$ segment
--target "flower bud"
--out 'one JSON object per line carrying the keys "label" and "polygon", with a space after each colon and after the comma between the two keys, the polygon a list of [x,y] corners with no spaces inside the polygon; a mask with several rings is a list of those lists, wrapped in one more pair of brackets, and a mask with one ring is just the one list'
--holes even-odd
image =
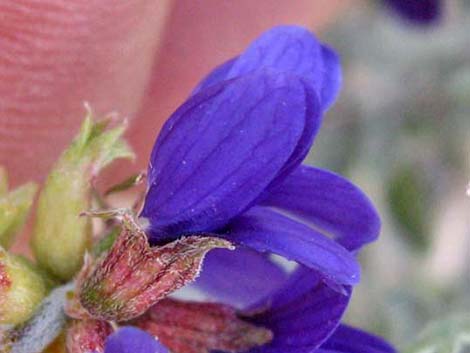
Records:
{"label": "flower bud", "polygon": [[73,277],[76,272],[81,268],[84,254],[91,245],[91,224],[89,219],[78,217],[81,212],[90,208],[91,198],[91,180],[106,166],[115,159],[133,157],[132,153],[121,137],[125,129],[124,123],[112,129],[108,128],[110,119],[95,123],[89,113],[83,124],[80,132],[71,145],[61,156],[48,176],[39,198],[37,216],[32,242],[32,247],[40,265],[57,278],[65,281]]}
{"label": "flower bud", "polygon": [[212,351],[237,352],[248,352],[251,348],[265,344],[272,340],[272,332],[264,327],[258,327],[239,318],[235,310],[228,306],[215,303],[209,303],[187,302],[170,299],[165,299],[155,305],[143,316],[133,321],[133,324],[158,338],[172,353],[208,353]]}
{"label": "flower bud", "polygon": [[18,256],[10,254],[0,247],[0,325],[14,326],[24,322],[30,318],[47,293],[47,288],[45,282],[40,274],[25,260]]}
{"label": "flower bud", "polygon": [[111,325],[105,321],[93,320],[73,320],[67,330],[66,342],[67,352],[70,353],[103,353],[106,338],[113,332]]}
{"label": "flower bud", "polygon": [[91,271],[85,269],[89,274],[80,278],[78,293],[81,304],[94,318],[103,320],[124,321],[131,319],[144,313],[149,307],[197,277],[205,254],[210,250],[216,248],[232,248],[231,244],[224,239],[202,236],[195,236],[185,237],[163,246],[150,248],[146,234],[130,214],[122,214],[122,230],[110,251],[102,256]]}
{"label": "flower bud", "polygon": [[36,184],[30,183],[24,185],[8,193],[8,185],[6,171],[2,168],[0,168],[0,245],[6,249],[8,249],[12,244],[14,240],[14,236],[23,225],[25,221],[33,201],[37,188]]}

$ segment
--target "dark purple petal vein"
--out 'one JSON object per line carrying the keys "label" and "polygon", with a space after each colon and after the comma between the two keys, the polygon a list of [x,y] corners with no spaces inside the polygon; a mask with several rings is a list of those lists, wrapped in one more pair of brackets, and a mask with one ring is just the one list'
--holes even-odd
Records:
{"label": "dark purple petal vein", "polygon": [[193,96],[174,113],[164,126],[152,152],[149,168],[149,188],[141,216],[149,219],[151,237],[155,240],[162,240],[188,233],[216,230],[249,207],[278,174],[291,157],[304,133],[306,116],[306,91],[304,83],[294,76],[263,71],[255,74],[215,85]]}

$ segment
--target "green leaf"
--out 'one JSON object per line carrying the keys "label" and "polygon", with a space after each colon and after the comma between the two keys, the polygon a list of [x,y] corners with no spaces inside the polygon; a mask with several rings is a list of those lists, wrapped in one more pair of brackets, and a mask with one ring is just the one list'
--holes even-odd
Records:
{"label": "green leaf", "polygon": [[116,159],[121,158],[134,158],[133,153],[122,137],[127,125],[123,123],[111,128],[111,118],[96,122],[89,111],[79,134],[58,160],[48,177],[39,198],[37,216],[32,241],[33,250],[40,265],[52,275],[64,281],[71,279],[82,266],[84,253],[91,248],[91,224],[89,218],[79,217],[80,213],[91,208],[91,180],[100,173],[103,168]]}
{"label": "green leaf", "polygon": [[418,338],[404,353],[467,353],[470,349],[470,311],[469,313],[445,319],[442,319],[432,323],[422,332]]}
{"label": "green leaf", "polygon": [[403,166],[394,175],[387,186],[387,193],[391,214],[394,219],[401,227],[408,243],[418,250],[424,250],[428,244],[428,210],[428,190],[426,182],[416,169],[408,166]]}
{"label": "green leaf", "polygon": [[15,236],[24,224],[34,199],[37,188],[36,184],[30,183],[24,185],[10,192],[7,192],[6,174],[0,168],[0,246],[1,246],[7,249],[13,244]]}

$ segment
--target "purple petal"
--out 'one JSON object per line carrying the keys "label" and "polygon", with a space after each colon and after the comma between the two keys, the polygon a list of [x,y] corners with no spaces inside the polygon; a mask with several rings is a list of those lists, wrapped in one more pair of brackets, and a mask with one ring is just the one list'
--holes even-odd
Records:
{"label": "purple petal", "polygon": [[263,68],[267,68],[281,72],[288,72],[302,77],[321,98],[322,109],[326,110],[334,101],[339,91],[341,79],[341,71],[338,57],[331,48],[324,45],[307,29],[297,26],[278,26],[264,33],[249,46],[241,55],[218,67],[199,84],[198,90],[215,83],[219,80],[228,79],[248,74]]}
{"label": "purple petal", "polygon": [[329,81],[338,81],[337,75],[341,75],[337,55],[324,55],[322,43],[307,29],[299,26],[278,26],[264,33],[248,47],[246,51],[238,58],[228,73],[228,79],[257,70],[262,67],[266,67],[283,72],[293,73],[301,77],[323,98],[328,98],[322,102],[322,106],[327,110],[327,102],[333,102],[338,92],[339,86],[333,84]]}
{"label": "purple petal", "polygon": [[287,278],[286,272],[278,265],[272,262],[268,256],[246,248],[241,247],[233,251],[222,249],[217,249],[210,252],[205,258],[201,274],[194,285],[201,289],[211,296],[213,300],[222,302],[238,308],[246,308],[280,287],[284,284]]}
{"label": "purple petal", "polygon": [[159,343],[155,338],[144,331],[133,327],[123,327],[107,338],[104,353],[169,353],[168,349]]}
{"label": "purple petal", "polygon": [[231,59],[218,66],[209,73],[197,86],[193,91],[192,94],[195,94],[202,90],[227,79],[227,75],[234,63],[239,57],[235,57]]}
{"label": "purple petal", "polygon": [[393,10],[403,18],[414,23],[423,25],[430,24],[434,22],[440,18],[442,14],[442,0],[384,0],[384,4]]}
{"label": "purple petal", "polygon": [[184,233],[213,231],[221,227],[250,206],[279,173],[291,157],[303,136],[307,118],[306,87],[297,77],[264,71],[210,87],[193,96],[174,113],[164,126],[152,152],[149,168],[149,188],[141,216],[150,219],[150,232],[154,240],[175,237]]}
{"label": "purple petal", "polygon": [[321,353],[325,348],[324,352],[353,353],[396,353],[397,351],[390,344],[379,337],[355,328],[350,327],[346,325],[340,325],[333,334],[321,347]]}
{"label": "purple petal", "polygon": [[[277,185],[303,161],[308,153],[313,143],[313,141],[319,129],[322,117],[319,113],[321,110],[319,99],[315,92],[310,88],[306,88],[306,94],[307,100],[312,104],[308,104],[306,114],[307,118],[303,134],[294,152],[289,160],[284,166],[276,178],[272,181],[271,186]],[[215,69],[203,80],[195,91],[204,86],[208,87],[218,80],[222,80],[224,75],[228,75],[228,72],[238,58],[235,58],[228,61]],[[323,47],[324,51],[322,54],[326,57],[331,57],[330,62],[333,62],[336,55],[329,48]],[[336,57],[337,67],[330,68],[333,70],[341,70],[337,59]],[[337,82],[330,82],[332,85],[337,84],[339,89],[340,79],[340,73]]]}
{"label": "purple petal", "polygon": [[307,166],[300,166],[284,180],[280,186],[271,189],[262,203],[266,205],[284,209],[312,223],[317,227],[331,233],[337,238],[338,242],[351,251],[355,250],[377,238],[380,230],[380,219],[375,209],[366,195],[349,181],[340,176],[328,171]]}
{"label": "purple petal", "polygon": [[349,252],[333,240],[305,225],[271,210],[260,207],[254,207],[233,221],[227,228],[227,233],[222,236],[237,244],[241,244],[261,252],[272,252],[316,270],[325,277],[334,282],[351,285],[358,283],[360,276],[360,268],[353,254]]}
{"label": "purple petal", "polygon": [[315,94],[311,89],[306,89],[307,100],[311,102],[311,104],[307,106],[307,111],[306,113],[307,117],[304,132],[299,141],[295,151],[274,180],[270,183],[270,188],[273,188],[282,183],[287,176],[300,165],[307,155],[313,143],[313,141],[320,127],[319,121],[321,121],[322,116],[317,114],[320,110],[318,99]]}
{"label": "purple petal", "polygon": [[339,90],[341,82],[341,69],[338,57],[334,51],[326,45],[322,45],[307,29],[296,26],[278,26],[265,33],[253,42],[243,54],[226,62],[215,69],[201,82],[195,92],[222,80],[236,77],[252,73],[264,68],[300,76],[308,85],[307,100],[311,103],[308,107],[306,125],[301,139],[292,157],[272,183],[272,185],[276,185],[297,166],[301,163],[309,151],[320,125],[321,116],[319,112],[332,104]]}
{"label": "purple petal", "polygon": [[350,298],[351,291],[349,286],[342,292],[328,286],[317,273],[301,266],[291,277],[288,283],[276,293],[269,297],[265,298],[264,303],[259,303],[258,308],[269,308],[265,311],[253,317],[253,322],[271,329],[274,335],[274,340],[270,344],[248,351],[252,353],[309,353],[315,351],[333,332],[339,323]]}
{"label": "purple petal", "polygon": [[330,47],[322,43],[322,59],[325,72],[323,82],[322,89],[320,93],[320,98],[323,106],[325,110],[334,103],[335,100],[341,87],[342,79],[342,73],[341,69],[340,60],[336,52]]}

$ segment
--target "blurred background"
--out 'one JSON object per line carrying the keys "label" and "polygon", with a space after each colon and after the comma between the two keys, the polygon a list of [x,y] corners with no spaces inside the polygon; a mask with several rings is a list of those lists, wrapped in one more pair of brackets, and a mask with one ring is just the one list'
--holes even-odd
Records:
{"label": "blurred background", "polygon": [[[431,24],[413,23],[371,3],[369,7],[352,7],[321,33],[321,37],[338,50],[341,55],[344,71],[344,86],[339,100],[328,114],[321,133],[310,155],[309,162],[341,172],[362,186],[378,207],[383,223],[381,238],[361,254],[364,271],[363,280],[356,291],[347,318],[351,322],[388,337],[402,348],[409,347],[409,352],[470,352],[470,196],[465,192],[470,175],[470,3],[464,1],[444,2],[442,18]],[[423,328],[430,325],[424,334],[419,335]]]}
{"label": "blurred background", "polygon": [[[343,67],[343,87],[338,101],[327,114],[322,130],[308,158],[308,163],[333,170],[348,177],[363,188],[379,209],[383,222],[381,238],[362,253],[363,280],[356,291],[346,319],[350,323],[384,336],[408,352],[470,352],[470,197],[467,188],[470,178],[470,2],[463,0],[442,1],[441,15],[429,23],[410,20],[379,1],[340,0],[231,2],[204,0],[114,2],[110,0],[83,2],[8,0],[0,3],[0,164],[6,167],[14,186],[31,179],[41,181],[53,162],[77,130],[84,114],[82,101],[88,101],[99,114],[114,111],[130,118],[129,139],[139,157],[132,170],[144,169],[155,136],[164,120],[184,99],[201,77],[215,65],[240,52],[250,41],[273,25],[294,23],[307,26],[339,52]],[[130,168],[121,164],[107,173],[102,180],[103,184],[126,175]],[[24,252],[28,229],[15,248]]]}

